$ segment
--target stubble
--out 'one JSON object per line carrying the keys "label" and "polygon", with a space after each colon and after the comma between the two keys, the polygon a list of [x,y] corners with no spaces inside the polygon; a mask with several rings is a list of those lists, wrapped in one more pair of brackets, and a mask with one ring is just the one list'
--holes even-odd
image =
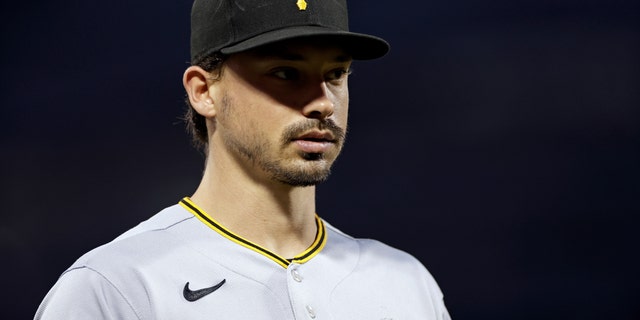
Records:
{"label": "stubble", "polygon": [[[332,164],[339,154],[345,140],[346,132],[331,119],[306,119],[288,126],[283,131],[280,139],[275,146],[263,132],[251,127],[251,123],[243,122],[239,113],[233,108],[238,108],[229,96],[224,95],[221,102],[220,116],[224,117],[227,122],[232,121],[236,124],[231,128],[227,127],[221,134],[222,139],[226,146],[237,154],[239,158],[246,160],[251,167],[258,168],[267,174],[271,180],[292,186],[299,187],[314,186],[324,181],[330,176]],[[287,157],[286,150],[296,137],[314,129],[330,131],[334,135],[336,152],[329,157],[323,153],[310,153],[300,152],[294,157]]]}

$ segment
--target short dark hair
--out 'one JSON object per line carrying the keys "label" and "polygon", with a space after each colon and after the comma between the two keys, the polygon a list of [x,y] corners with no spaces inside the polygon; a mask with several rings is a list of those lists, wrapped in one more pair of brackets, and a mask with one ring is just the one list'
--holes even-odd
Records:
{"label": "short dark hair", "polygon": [[[192,137],[192,144],[198,149],[206,150],[208,143],[208,133],[206,123],[206,118],[198,113],[191,104],[187,94],[185,101],[187,107],[183,116],[183,119],[186,125],[186,128]],[[199,58],[191,65],[198,66],[213,75],[212,80],[216,80],[219,78],[223,63],[225,60],[225,55],[218,53],[213,53],[213,54]]]}

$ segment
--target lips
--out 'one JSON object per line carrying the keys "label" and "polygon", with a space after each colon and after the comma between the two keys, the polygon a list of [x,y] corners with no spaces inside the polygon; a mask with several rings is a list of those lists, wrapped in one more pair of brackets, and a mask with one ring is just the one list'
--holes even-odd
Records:
{"label": "lips", "polygon": [[317,131],[313,131],[301,135],[294,139],[295,140],[303,140],[321,142],[329,142],[333,143],[335,142],[335,138],[333,134],[332,133],[328,131],[324,132]]}
{"label": "lips", "polygon": [[336,143],[336,140],[334,136],[331,132],[312,131],[301,135],[293,139],[293,143],[304,152],[309,153],[324,153]]}

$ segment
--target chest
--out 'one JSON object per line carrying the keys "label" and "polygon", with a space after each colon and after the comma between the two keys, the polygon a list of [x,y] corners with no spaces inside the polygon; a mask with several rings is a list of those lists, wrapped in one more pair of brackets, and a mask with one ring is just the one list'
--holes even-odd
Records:
{"label": "chest", "polygon": [[161,278],[145,284],[148,292],[148,306],[155,319],[276,319],[280,320],[323,319],[345,320],[372,319],[430,319],[428,315],[434,313],[428,298],[412,284],[394,276],[392,271],[388,274],[381,270],[353,270],[346,272],[333,269],[328,266],[324,268],[316,266],[294,265],[287,268],[274,268],[271,272],[257,271],[254,275],[229,270],[218,265],[213,264],[208,266],[201,265],[197,272],[187,272],[174,270]]}

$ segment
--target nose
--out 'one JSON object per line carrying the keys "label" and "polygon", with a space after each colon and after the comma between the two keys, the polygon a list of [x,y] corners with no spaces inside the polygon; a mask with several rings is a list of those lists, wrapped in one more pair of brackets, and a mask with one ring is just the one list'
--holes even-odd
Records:
{"label": "nose", "polygon": [[324,119],[328,118],[333,115],[335,106],[333,101],[330,96],[331,94],[328,90],[327,85],[324,81],[319,84],[314,84],[310,90],[311,94],[309,99],[302,109],[302,113],[303,113],[305,117],[317,119]]}

